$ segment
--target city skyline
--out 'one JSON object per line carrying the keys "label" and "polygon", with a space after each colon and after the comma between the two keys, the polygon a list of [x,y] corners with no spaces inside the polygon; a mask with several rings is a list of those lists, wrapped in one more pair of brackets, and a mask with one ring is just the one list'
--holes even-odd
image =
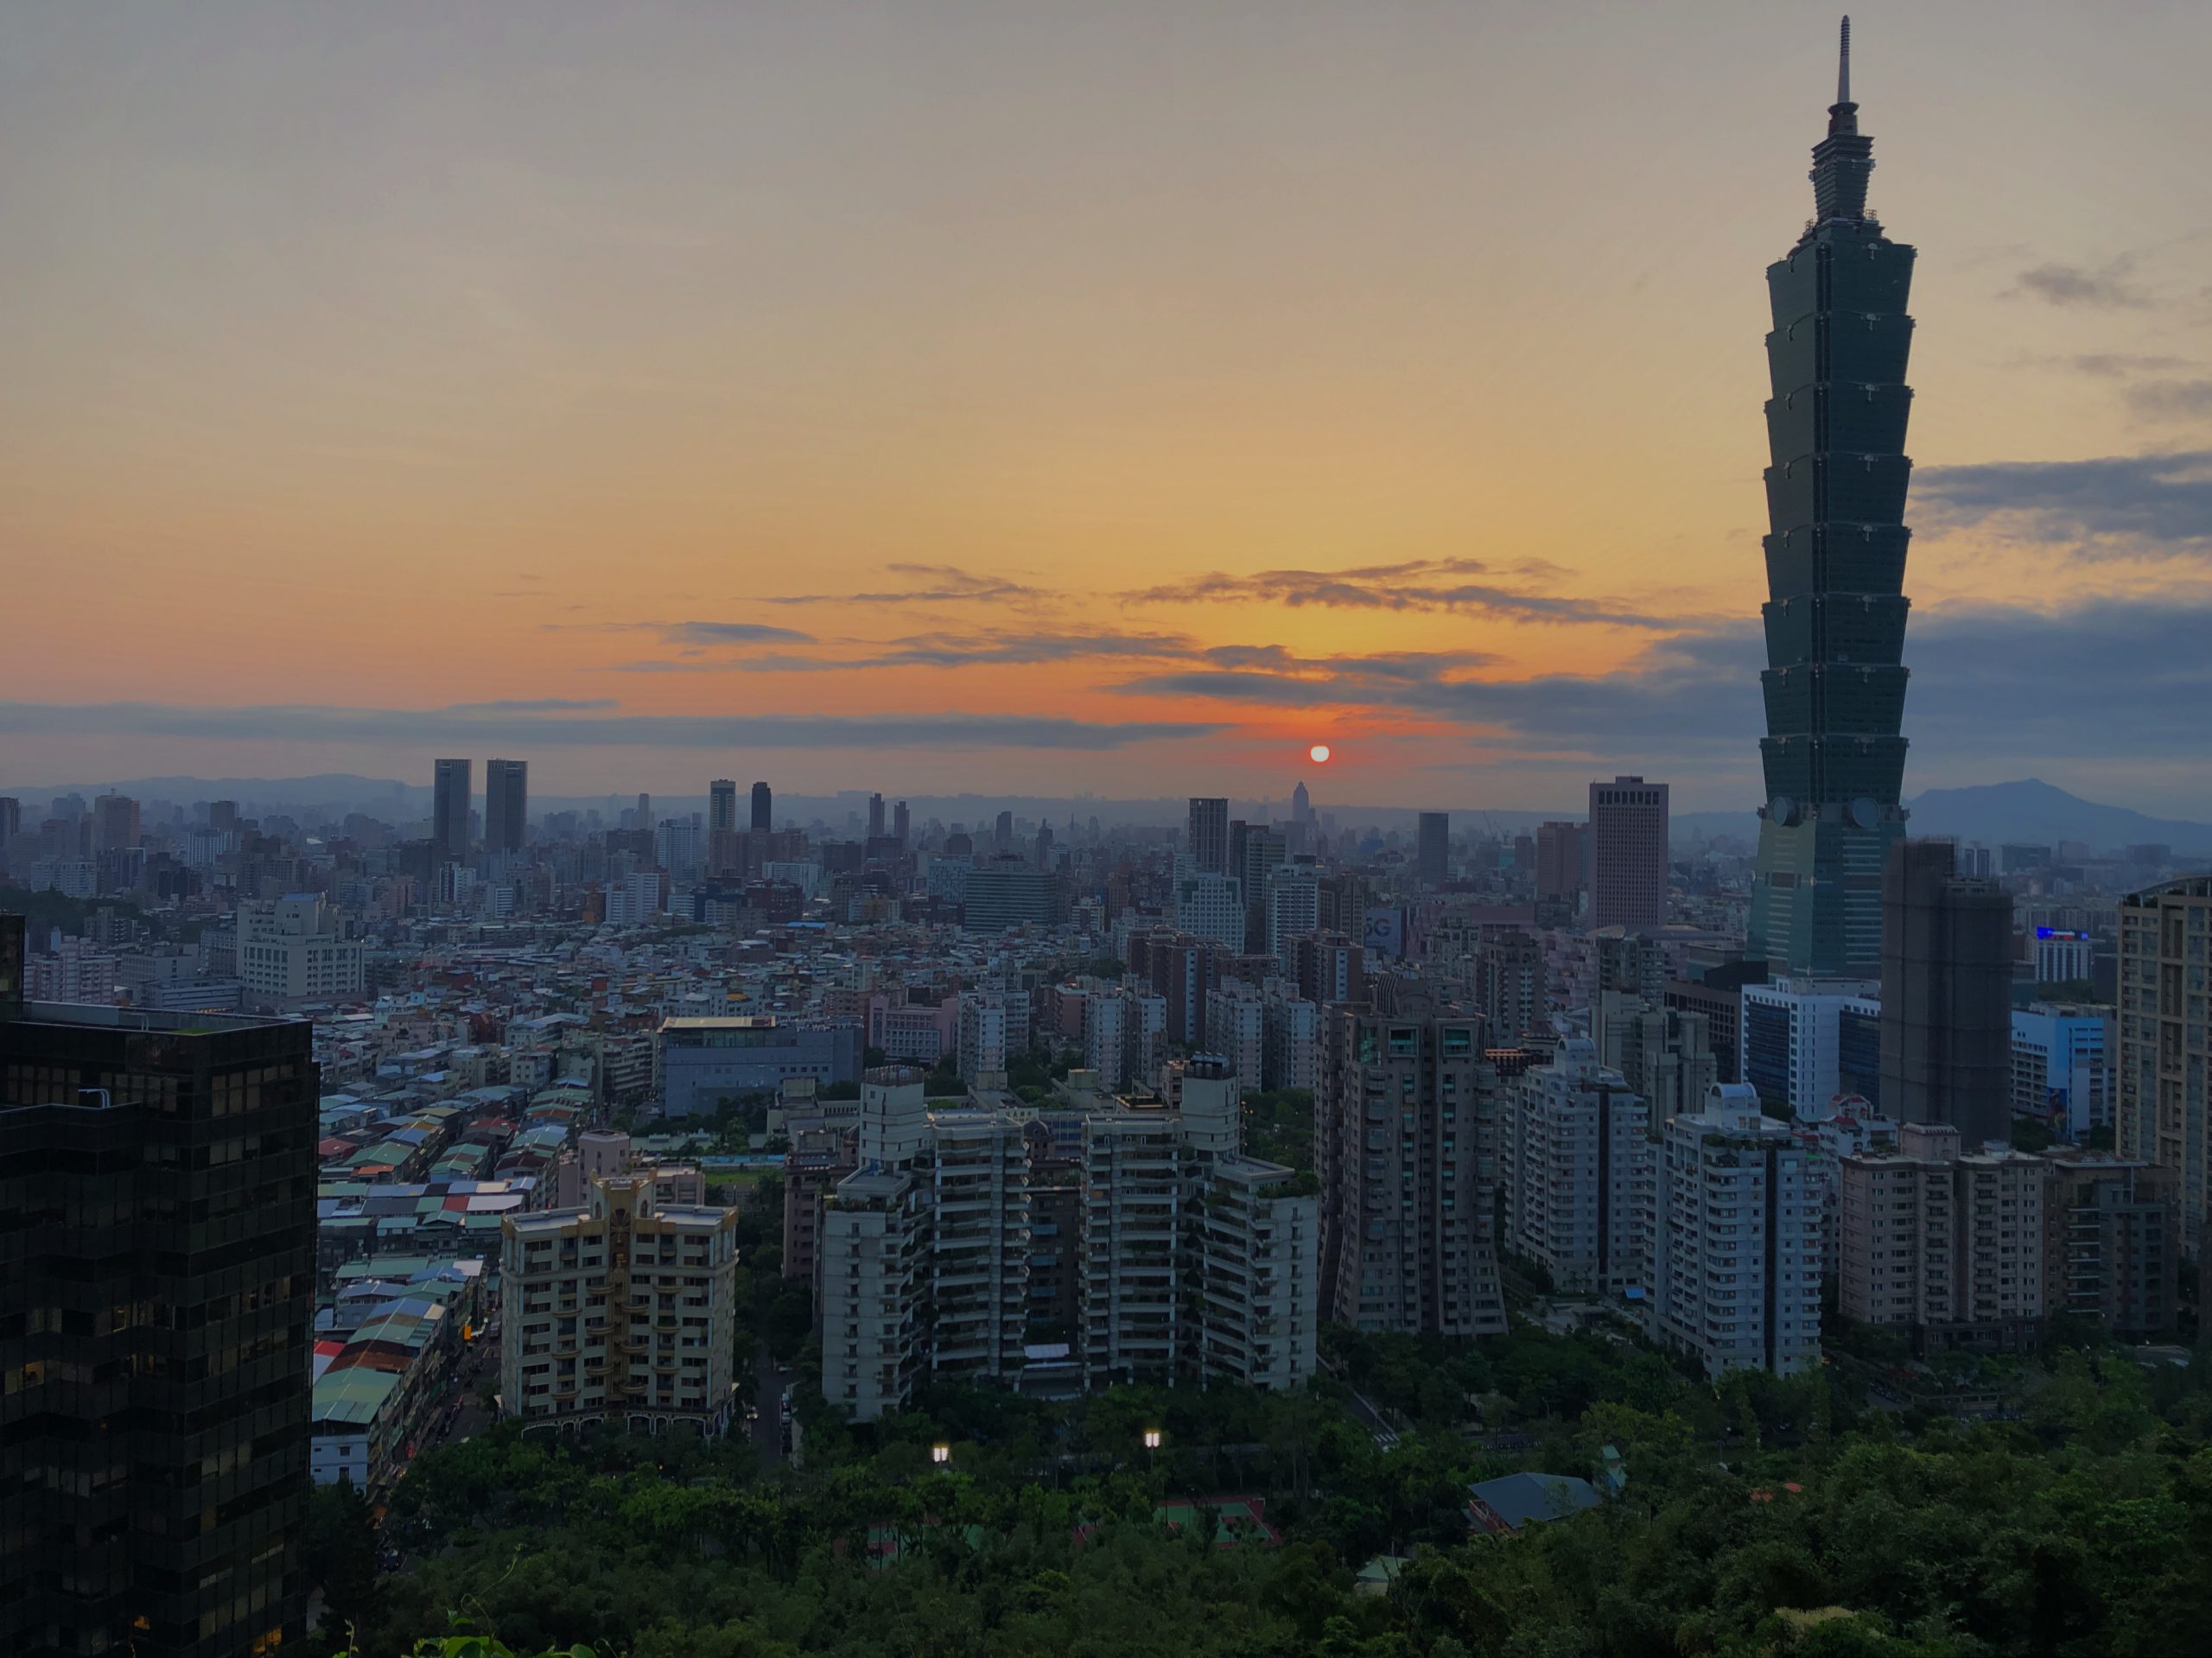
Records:
{"label": "city skyline", "polygon": [[[1,785],[156,772],[414,774],[437,753],[525,753],[549,797],[755,770],[816,791],[861,775],[912,796],[954,766],[977,789],[1279,789],[1313,741],[1332,746],[1323,793],[1449,805],[1558,802],[1616,769],[1669,777],[1686,810],[1757,806],[1758,542],[1757,271],[1803,210],[1802,149],[1829,89],[1833,16],[1713,5],[1662,18],[1614,8],[1604,23],[1236,9],[1096,29],[984,10],[959,26],[646,13],[618,32],[588,9],[556,10],[531,37],[456,19],[403,37],[303,12],[251,54],[258,15],[218,7],[119,38],[64,13],[8,20],[0,210],[46,231],[0,257],[19,300],[0,336],[19,371],[0,401],[0,495],[15,530],[17,603],[62,623],[19,641]],[[1904,791],[2032,775],[2158,813],[2212,812],[2212,792],[2178,759],[2202,675],[2212,304],[2194,270],[2208,188],[2189,163],[2203,16],[2028,9],[1999,37],[1966,7],[1860,16],[1858,88],[1890,156],[1872,204],[1919,239],[1914,560],[1913,746]],[[213,582],[252,650],[210,653],[170,632],[169,581]],[[93,591],[110,655],[89,682],[72,656]],[[2037,166],[1999,169],[2032,121]]]}

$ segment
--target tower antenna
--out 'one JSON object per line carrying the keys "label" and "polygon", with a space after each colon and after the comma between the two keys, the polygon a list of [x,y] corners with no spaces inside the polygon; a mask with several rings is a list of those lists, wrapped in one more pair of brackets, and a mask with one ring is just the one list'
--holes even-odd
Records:
{"label": "tower antenna", "polygon": [[1840,105],[1851,104],[1850,73],[1851,22],[1848,14],[1841,17],[1838,88],[1837,101]]}

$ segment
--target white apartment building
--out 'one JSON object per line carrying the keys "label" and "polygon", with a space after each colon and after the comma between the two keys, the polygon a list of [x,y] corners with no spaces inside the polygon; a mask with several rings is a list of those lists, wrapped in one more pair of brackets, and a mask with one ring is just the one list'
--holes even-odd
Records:
{"label": "white apartment building", "polygon": [[1277,865],[1268,872],[1266,888],[1267,947],[1283,975],[1294,976],[1297,969],[1292,943],[1298,937],[1319,929],[1319,867],[1310,863]]}
{"label": "white apartment building", "polygon": [[733,1319],[736,1260],[734,1210],[658,1202],[650,1173],[594,1178],[586,1205],[508,1216],[503,1222],[502,1408],[529,1428],[620,1423],[633,1432],[721,1432],[729,1424],[738,1398]]}
{"label": "white apartment building", "polygon": [[957,1072],[963,1082],[972,1084],[985,1075],[1004,1076],[1007,1058],[1007,1014],[1005,997],[996,991],[964,993],[960,1001],[957,1055]]}
{"label": "white apartment building", "polygon": [[1740,1083],[1715,1085],[1703,1112],[1675,1117],[1665,1129],[1658,1191],[1661,1217],[1654,1234],[1652,1324],[1656,1338],[1698,1356],[1711,1379],[1736,1368],[1758,1368],[1783,1376],[1800,1373],[1820,1363],[1821,1274],[1820,1202],[1808,1168],[1811,1155],[1783,1124],[1763,1116],[1755,1089]]}
{"label": "white apartment building", "polygon": [[1507,1228],[1513,1251],[1542,1266],[1560,1291],[1618,1293],[1649,1282],[1656,1162],[1649,1102],[1630,1088],[1619,1072],[1599,1064],[1594,1044],[1586,1038],[1563,1039],[1550,1065],[1532,1068],[1519,1078],[1510,1097],[1513,1119],[1505,1134]]}
{"label": "white apartment building", "polygon": [[365,987],[364,946],[360,940],[348,936],[344,920],[318,893],[242,902],[238,913],[237,969],[249,1000],[261,1005],[279,1005],[360,995]]}
{"label": "white apartment building", "polygon": [[604,921],[609,925],[641,925],[655,920],[664,912],[662,877],[658,871],[639,871],[607,883]]}
{"label": "white apartment building", "polygon": [[1265,1007],[1259,992],[1239,981],[1232,981],[1207,993],[1204,1044],[1208,1051],[1226,1058],[1233,1073],[1240,1078],[1262,1079],[1265,1074]]}

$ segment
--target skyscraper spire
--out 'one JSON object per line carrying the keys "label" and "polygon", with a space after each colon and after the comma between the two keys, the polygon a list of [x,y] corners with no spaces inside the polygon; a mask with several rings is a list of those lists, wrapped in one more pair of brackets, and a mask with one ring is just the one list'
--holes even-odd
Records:
{"label": "skyscraper spire", "polygon": [[1873,166],[1871,139],[1859,134],[1857,119],[1858,105],[1852,100],[1850,83],[1850,19],[1844,16],[1840,26],[1837,100],[1830,108],[1827,138],[1813,149],[1815,166],[1808,175],[1815,187],[1815,225],[1832,219],[1865,219],[1867,181]]}

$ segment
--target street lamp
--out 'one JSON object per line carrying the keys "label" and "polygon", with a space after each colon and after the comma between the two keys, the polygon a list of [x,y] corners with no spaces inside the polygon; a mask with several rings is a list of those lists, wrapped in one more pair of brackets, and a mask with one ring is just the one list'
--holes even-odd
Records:
{"label": "street lamp", "polygon": [[1159,1428],[1147,1428],[1143,1431],[1142,1440],[1145,1448],[1149,1452],[1155,1452],[1160,1448],[1162,1442],[1162,1433]]}
{"label": "street lamp", "polygon": [[937,1443],[932,1445],[931,1453],[933,1464],[942,1467],[950,1462],[951,1448],[949,1444]]}

